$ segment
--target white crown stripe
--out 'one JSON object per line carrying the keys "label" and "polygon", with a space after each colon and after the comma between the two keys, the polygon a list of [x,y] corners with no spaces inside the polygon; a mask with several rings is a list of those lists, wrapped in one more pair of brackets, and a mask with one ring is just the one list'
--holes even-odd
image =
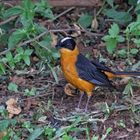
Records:
{"label": "white crown stripe", "polygon": [[62,43],[67,40],[69,39],[73,39],[70,37],[66,37],[62,39],[61,42]]}

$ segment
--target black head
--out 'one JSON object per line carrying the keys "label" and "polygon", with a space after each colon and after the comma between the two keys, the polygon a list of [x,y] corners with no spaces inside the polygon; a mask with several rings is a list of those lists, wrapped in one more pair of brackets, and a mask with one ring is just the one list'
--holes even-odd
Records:
{"label": "black head", "polygon": [[59,41],[58,42],[56,46],[55,47],[59,49],[64,48],[66,48],[70,50],[74,50],[76,45],[76,44],[73,38],[71,37],[66,37],[64,38]]}

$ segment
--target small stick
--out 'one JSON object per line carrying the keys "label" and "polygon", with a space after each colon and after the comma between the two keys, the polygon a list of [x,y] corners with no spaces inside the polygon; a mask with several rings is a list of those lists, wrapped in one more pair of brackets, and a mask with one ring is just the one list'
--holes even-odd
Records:
{"label": "small stick", "polygon": [[13,16],[4,21],[0,22],[0,26],[1,26],[13,20],[19,16]]}
{"label": "small stick", "polygon": [[51,21],[54,21],[60,17],[66,14],[72,10],[76,8],[74,7],[70,7],[70,8],[64,11],[55,17],[54,20]]}

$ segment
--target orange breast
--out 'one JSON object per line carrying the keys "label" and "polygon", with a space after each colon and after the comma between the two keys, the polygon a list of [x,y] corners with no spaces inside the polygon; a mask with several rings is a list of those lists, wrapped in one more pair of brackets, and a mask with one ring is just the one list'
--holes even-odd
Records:
{"label": "orange breast", "polygon": [[73,85],[77,88],[83,91],[88,92],[92,92],[95,86],[96,85],[94,85],[91,83],[80,78],[79,78],[76,68],[75,63],[77,60],[77,55],[75,53],[71,53],[70,56],[68,52],[67,56],[65,51],[64,55],[62,52],[61,55],[61,64],[62,70],[67,81]]}

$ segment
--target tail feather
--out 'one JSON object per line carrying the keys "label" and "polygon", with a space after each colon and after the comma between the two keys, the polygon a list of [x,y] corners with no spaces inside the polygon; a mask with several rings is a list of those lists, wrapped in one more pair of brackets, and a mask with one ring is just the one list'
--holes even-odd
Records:
{"label": "tail feather", "polygon": [[122,71],[119,71],[115,72],[115,75],[119,77],[124,77],[128,76],[135,77],[140,76],[140,72],[134,71],[130,72]]}

